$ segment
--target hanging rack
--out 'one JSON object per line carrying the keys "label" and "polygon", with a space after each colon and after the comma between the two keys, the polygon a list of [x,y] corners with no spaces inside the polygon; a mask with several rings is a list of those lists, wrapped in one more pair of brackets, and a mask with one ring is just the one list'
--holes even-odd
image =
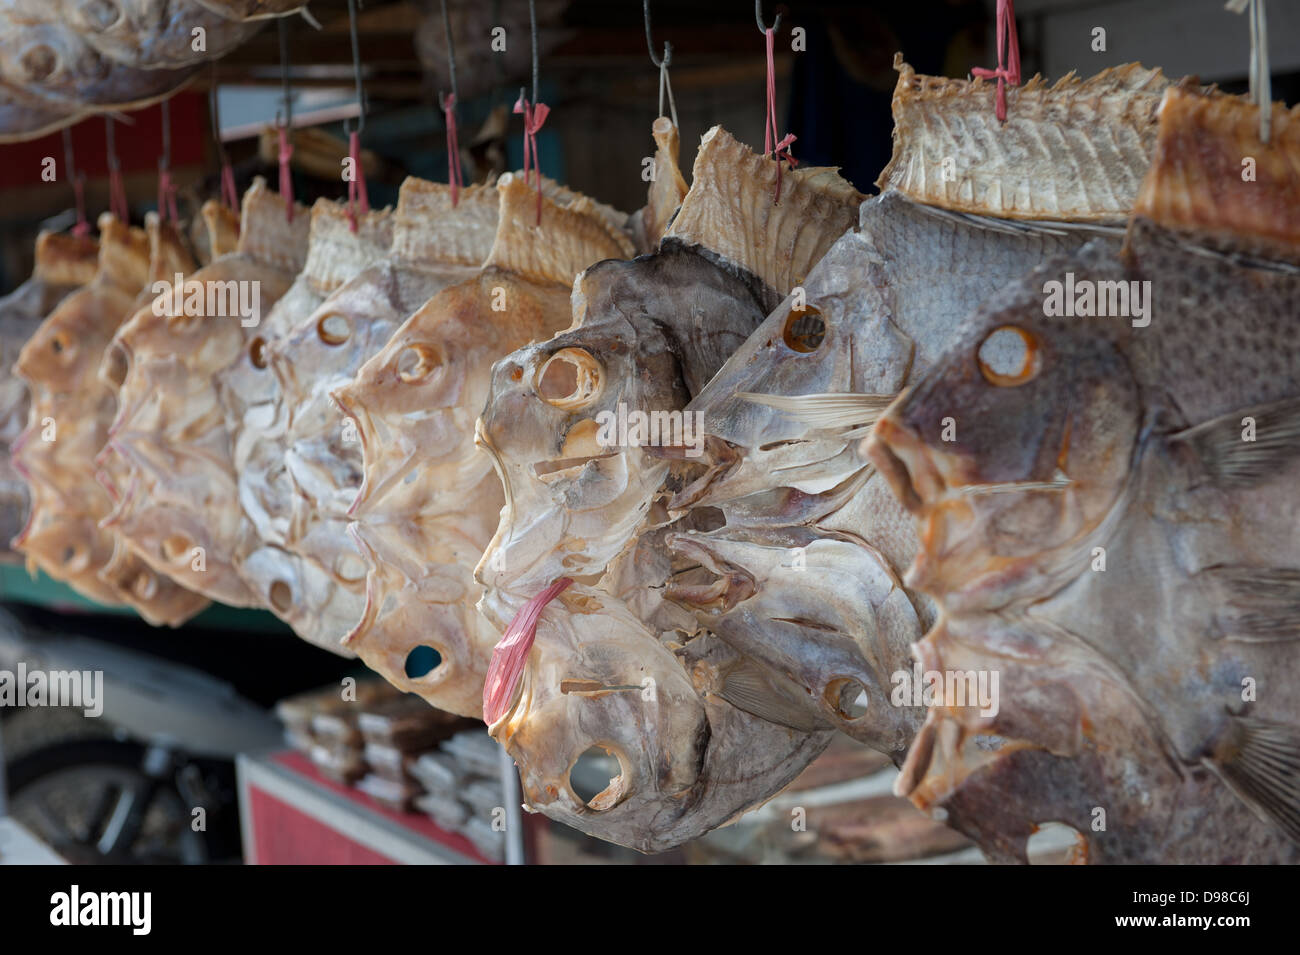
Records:
{"label": "hanging rack", "polygon": [[666,90],[671,113],[672,122],[674,127],[679,128],[675,105],[668,73],[668,69],[672,60],[672,45],[665,40],[662,58],[656,57],[652,35],[651,21],[649,0],[643,0],[643,8],[647,46],[652,63],[660,70],[659,99],[658,115],[664,116],[664,99]]}
{"label": "hanging rack", "polygon": [[450,95],[445,95],[439,90],[439,101],[444,114],[448,161],[448,175],[453,207],[458,204],[459,191],[463,186],[463,178],[460,159],[456,120],[456,106],[458,99],[458,89],[455,64],[455,53],[446,0],[441,0],[441,7],[447,51],[449,82],[451,89]]}

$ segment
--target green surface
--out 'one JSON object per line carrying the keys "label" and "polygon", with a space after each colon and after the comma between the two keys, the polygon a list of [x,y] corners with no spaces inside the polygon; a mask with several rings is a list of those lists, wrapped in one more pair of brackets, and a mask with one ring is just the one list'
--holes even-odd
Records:
{"label": "green surface", "polygon": [[[125,606],[107,606],[85,598],[66,585],[56,581],[41,572],[33,579],[21,564],[0,564],[0,602],[22,603],[40,606],[55,610],[77,609],[95,613],[135,615],[135,610]],[[251,631],[291,633],[290,628],[268,611],[237,608],[214,603],[185,625],[208,628],[224,628]]]}

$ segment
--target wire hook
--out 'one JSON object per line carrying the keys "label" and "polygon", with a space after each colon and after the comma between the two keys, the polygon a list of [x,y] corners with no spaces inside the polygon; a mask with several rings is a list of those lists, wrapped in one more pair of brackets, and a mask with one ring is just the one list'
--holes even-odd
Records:
{"label": "wire hook", "polygon": [[671,43],[665,41],[662,59],[656,57],[652,35],[650,9],[649,0],[643,0],[643,9],[647,44],[649,55],[653,65],[658,68],[663,69],[671,64],[672,50]]}
{"label": "wire hook", "polygon": [[535,105],[538,101],[539,74],[538,57],[538,36],[535,6],[535,0],[529,0],[532,66],[532,101]]}
{"label": "wire hook", "polygon": [[[762,9],[762,0],[755,0],[755,18],[759,32],[765,35],[769,28],[765,25]],[[770,28],[774,34],[779,31],[782,20],[782,15],[778,10],[774,22]]]}
{"label": "wire hook", "polygon": [[360,5],[359,0],[348,0],[349,23],[358,114],[354,131],[350,119],[345,119],[343,126],[345,133],[357,132],[359,134],[364,131],[366,106],[359,49],[359,42],[357,24],[357,9]]}
{"label": "wire hook", "polygon": [[[449,81],[453,100],[458,102],[458,88],[456,76],[455,56],[453,39],[448,16],[446,0],[441,0],[441,9],[444,25],[444,33],[447,50]],[[442,100],[442,92],[440,91],[439,99]]]}

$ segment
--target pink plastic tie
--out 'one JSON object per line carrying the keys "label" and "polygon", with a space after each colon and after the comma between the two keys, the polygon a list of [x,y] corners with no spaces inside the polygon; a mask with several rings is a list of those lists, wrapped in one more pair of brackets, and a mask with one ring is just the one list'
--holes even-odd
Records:
{"label": "pink plastic tie", "polygon": [[524,117],[524,162],[525,184],[527,184],[530,169],[535,169],[536,174],[537,204],[537,225],[540,226],[542,213],[542,184],[536,135],[543,125],[549,113],[549,107],[542,103],[531,104],[522,95],[513,107],[514,113],[522,113]]}
{"label": "pink plastic tie", "polygon": [[[370,212],[370,208],[362,164],[358,130],[349,133],[349,155],[352,163],[353,177],[348,185],[348,215],[350,230],[355,233],[358,227],[357,215],[365,216]],[[352,208],[356,203],[357,211]]]}
{"label": "pink plastic tie", "polygon": [[449,174],[449,183],[454,208],[458,203],[458,194],[463,185],[463,178],[459,152],[457,130],[455,115],[455,94],[449,94],[443,97],[441,105],[445,118]]}
{"label": "pink plastic tie", "polygon": [[535,639],[538,624],[543,608],[573,583],[571,578],[563,577],[524,604],[507,628],[502,638],[494,648],[485,681],[483,695],[484,720],[490,726],[507,713],[522,677],[527,658]]}
{"label": "pink plastic tie", "polygon": [[765,130],[765,153],[777,161],[777,180],[773,204],[779,203],[781,187],[781,161],[788,162],[792,168],[797,165],[797,160],[789,153],[789,148],[797,138],[792,133],[778,139],[776,112],[776,102],[774,56],[774,30],[768,27],[765,31],[767,71],[766,85],[767,111]]}
{"label": "pink plastic tie", "polygon": [[77,221],[71,230],[72,234],[79,237],[83,237],[89,234],[90,228],[85,216],[84,187],[84,176],[76,175],[73,182],[75,199]]}
{"label": "pink plastic tie", "polygon": [[121,222],[126,223],[129,218],[129,207],[126,195],[122,173],[119,165],[115,159],[110,159],[109,178],[110,204],[110,210],[114,217]]}
{"label": "pink plastic tie", "polygon": [[293,152],[293,148],[289,141],[288,128],[281,124],[278,128],[279,150],[278,154],[279,170],[279,191],[285,200],[286,216],[287,221],[292,222],[294,201],[291,175],[290,162]]}
{"label": "pink plastic tie", "polygon": [[221,190],[223,200],[233,213],[239,214],[239,207],[238,196],[232,167],[228,161],[223,161],[221,168]]}
{"label": "pink plastic tie", "polygon": [[995,113],[1000,122],[1006,122],[1007,110],[1005,84],[1019,85],[1021,80],[1020,57],[1013,4],[1012,0],[998,0],[996,32],[998,67],[994,70],[978,67],[971,69],[973,76],[986,79],[996,78],[997,84]]}

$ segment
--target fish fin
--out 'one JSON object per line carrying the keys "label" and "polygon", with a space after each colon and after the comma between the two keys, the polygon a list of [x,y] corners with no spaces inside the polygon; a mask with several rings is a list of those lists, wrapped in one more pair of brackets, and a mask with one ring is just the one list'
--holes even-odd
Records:
{"label": "fish fin", "polygon": [[779,677],[752,661],[740,660],[727,670],[716,690],[718,696],[737,708],[770,722],[810,733],[828,727],[788,695],[802,692],[794,687],[781,687],[777,685]]}
{"label": "fish fin", "polygon": [[1262,568],[1243,566],[1225,565],[1208,568],[1200,573],[1218,593],[1220,637],[1230,640],[1258,643],[1300,639],[1300,569],[1284,568]]}
{"label": "fish fin", "polygon": [[[1216,483],[1229,487],[1243,487],[1264,481],[1276,475],[1282,466],[1300,453],[1300,396],[1246,408],[1214,418],[1170,436],[1170,440],[1184,443],[1192,448],[1207,473]],[[1247,417],[1253,421],[1252,441],[1243,437]]]}
{"label": "fish fin", "polygon": [[737,397],[783,411],[805,424],[820,429],[850,428],[856,432],[864,428],[869,428],[896,396],[886,395],[843,393],[824,393],[792,396],[739,392]]}
{"label": "fish fin", "polygon": [[1216,746],[1212,758],[1207,761],[1235,794],[1262,818],[1276,825],[1292,840],[1300,844],[1300,728],[1282,723],[1239,716],[1231,719],[1227,729]]}

